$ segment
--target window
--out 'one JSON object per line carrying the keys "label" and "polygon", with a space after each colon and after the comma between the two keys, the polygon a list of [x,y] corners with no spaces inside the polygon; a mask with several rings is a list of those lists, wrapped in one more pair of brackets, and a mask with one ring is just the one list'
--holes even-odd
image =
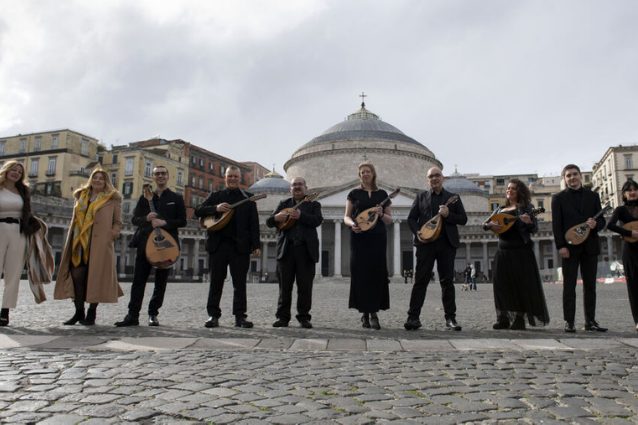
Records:
{"label": "window", "polygon": [[205,159],[201,158],[199,160],[199,165],[202,169],[204,166],[204,160]]}
{"label": "window", "polygon": [[118,156],[117,154],[113,154],[112,159],[112,164],[117,164],[118,160]]}
{"label": "window", "polygon": [[36,136],[35,141],[34,147],[34,151],[39,151],[41,150],[42,140],[41,136]]}
{"label": "window", "polygon": [[191,160],[192,165],[196,165],[197,161],[197,159],[193,156],[192,155]]}
{"label": "window", "polygon": [[497,178],[496,180],[496,184],[497,186],[501,186],[505,184],[505,179],[503,178]]}
{"label": "window", "polygon": [[624,155],[625,164],[625,168],[630,169],[634,168],[633,165],[633,161],[631,153],[626,155]]}
{"label": "window", "polygon": [[37,177],[38,175],[39,163],[39,159],[36,158],[31,160],[31,164],[29,173],[29,177]]}
{"label": "window", "polygon": [[194,187],[196,186],[196,178],[197,177],[193,176],[191,178],[191,186]]}
{"label": "window", "polygon": [[53,191],[53,183],[50,182],[45,184],[45,194],[48,195],[52,195]]}
{"label": "window", "polygon": [[5,140],[1,141],[0,142],[0,155],[4,155],[5,150],[5,146],[6,142]]}
{"label": "window", "polygon": [[133,175],[134,161],[134,157],[127,157],[125,161],[125,176],[129,176]]}
{"label": "window", "polygon": [[183,185],[183,173],[182,171],[178,171],[177,174],[177,184],[179,185]]}
{"label": "window", "polygon": [[111,173],[111,182],[114,187],[117,187],[117,173]]}
{"label": "window", "polygon": [[21,138],[23,139],[20,139],[19,149],[19,153],[25,153],[27,148],[27,139],[25,138]]}
{"label": "window", "polygon": [[128,202],[124,202],[122,206],[122,210],[123,212],[128,214],[130,211],[130,203]]}
{"label": "window", "polygon": [[213,162],[209,162],[209,171],[212,172],[214,171],[214,164]]}
{"label": "window", "polygon": [[88,155],[89,153],[89,143],[87,139],[82,139],[81,142],[81,154],[84,155]]}
{"label": "window", "polygon": [[147,177],[151,177],[152,171],[152,165],[151,161],[147,160],[145,162],[145,167],[144,176]]}
{"label": "window", "polygon": [[199,186],[197,186],[201,189],[205,188],[204,187],[204,180],[201,176],[199,179]]}
{"label": "window", "polygon": [[122,192],[124,197],[126,198],[130,198],[133,191],[133,182],[124,182]]}
{"label": "window", "polygon": [[55,135],[52,135],[51,149],[57,149],[59,146],[59,135],[57,134],[53,134]]}
{"label": "window", "polygon": [[57,159],[56,157],[49,157],[48,159],[47,172],[46,171],[47,176],[51,176],[55,175],[56,171],[56,167]]}
{"label": "window", "polygon": [[226,166],[222,164],[220,167],[220,176],[224,176],[224,174],[225,176]]}
{"label": "window", "polygon": [[208,191],[211,192],[213,191],[213,181],[209,181],[208,186]]}
{"label": "window", "polygon": [[538,208],[544,208],[544,200],[540,199],[537,202]]}
{"label": "window", "polygon": [[494,203],[491,203],[491,207],[490,207],[492,211],[493,211],[499,208],[500,204],[496,202],[492,202]]}

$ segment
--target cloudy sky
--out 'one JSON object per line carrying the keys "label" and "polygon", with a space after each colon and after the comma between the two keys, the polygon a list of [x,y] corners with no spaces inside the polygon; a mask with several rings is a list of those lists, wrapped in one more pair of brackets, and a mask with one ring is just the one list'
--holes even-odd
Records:
{"label": "cloudy sky", "polygon": [[283,164],[297,148],[355,111],[360,103],[359,93],[365,90],[367,108],[432,150],[448,171],[488,174],[522,173],[557,174],[565,163],[574,162],[589,170],[610,145],[638,144],[638,1],[597,1],[424,0],[283,0],[176,1],[144,0],[56,1],[0,0],[0,136],[68,128],[96,137],[108,146],[155,137],[180,138],[239,161],[255,161],[283,173]]}

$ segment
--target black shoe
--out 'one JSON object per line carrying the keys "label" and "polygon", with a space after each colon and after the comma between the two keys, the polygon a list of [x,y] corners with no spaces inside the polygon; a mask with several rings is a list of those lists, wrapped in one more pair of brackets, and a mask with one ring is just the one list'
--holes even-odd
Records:
{"label": "black shoe", "polygon": [[502,318],[498,318],[497,322],[493,324],[492,328],[496,330],[509,329],[510,327],[510,322],[508,318],[506,317],[500,317]]}
{"label": "black shoe", "polygon": [[376,314],[372,314],[370,317],[370,322],[371,328],[375,329],[376,330],[380,330],[381,328],[378,317]]}
{"label": "black shoe", "polygon": [[364,328],[370,328],[371,326],[370,320],[368,314],[364,314],[361,319],[363,329]]}
{"label": "black shoe", "polygon": [[114,325],[117,327],[139,326],[139,322],[138,318],[132,318],[131,316],[127,315],[126,315],[124,319],[122,321],[116,322]]}
{"label": "black shoe", "polygon": [[9,309],[7,308],[2,308],[0,311],[0,326],[8,326],[9,322]]}
{"label": "black shoe", "polygon": [[605,332],[609,329],[607,328],[602,327],[594,320],[592,320],[585,324],[584,330],[588,331],[592,331]]}
{"label": "black shoe", "polygon": [[510,327],[511,330],[525,330],[526,328],[524,317],[525,316],[516,316]]}
{"label": "black shoe", "polygon": [[404,324],[404,328],[407,330],[415,330],[419,329],[422,325],[419,319],[417,318],[408,318]]}
{"label": "black shoe", "polygon": [[300,326],[303,328],[308,329],[314,328],[313,327],[312,323],[308,320],[301,320],[300,322]]}
{"label": "black shoe", "polygon": [[86,316],[84,319],[80,319],[79,322],[82,325],[87,326],[91,326],[95,325],[96,315],[96,311],[97,305],[94,306],[96,307],[90,307],[87,311]]}
{"label": "black shoe", "polygon": [[212,316],[206,321],[204,326],[207,328],[215,328],[219,326],[219,322],[217,317],[212,317]]}
{"label": "black shoe", "polygon": [[283,327],[287,327],[289,326],[289,322],[281,319],[278,319],[271,325],[276,328]]}
{"label": "black shoe", "polygon": [[149,316],[148,325],[151,326],[160,326],[160,324],[158,320],[157,315],[151,315]]}
{"label": "black shoe", "polygon": [[248,321],[244,318],[236,318],[235,323],[235,327],[246,328],[251,328],[253,327],[253,323],[249,321]]}
{"label": "black shoe", "polygon": [[575,333],[576,331],[574,324],[574,322],[565,321],[564,331],[567,333]]}
{"label": "black shoe", "polygon": [[446,329],[448,330],[461,331],[462,329],[463,328],[459,325],[458,324],[455,319],[446,319]]}
{"label": "black shoe", "polygon": [[63,325],[74,325],[79,322],[82,323],[85,319],[85,315],[84,310],[76,310],[76,311],[73,317],[63,323]]}

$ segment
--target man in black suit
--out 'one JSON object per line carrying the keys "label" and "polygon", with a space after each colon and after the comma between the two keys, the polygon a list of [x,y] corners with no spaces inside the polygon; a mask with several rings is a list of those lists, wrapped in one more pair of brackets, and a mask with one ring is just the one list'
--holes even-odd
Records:
{"label": "man in black suit", "polygon": [[[292,197],[280,202],[278,206],[266,222],[268,227],[275,227],[284,223],[288,220],[294,220],[293,226],[285,230],[278,230],[277,245],[277,268],[279,283],[279,293],[278,306],[276,314],[277,320],[273,323],[273,327],[287,327],[291,318],[292,289],[296,279],[297,285],[297,318],[302,328],[312,328],[310,311],[312,302],[312,289],[315,272],[315,265],[319,259],[319,245],[316,228],[323,222],[320,203],[315,201],[302,202],[306,196],[307,188],[305,180],[298,176],[291,181],[290,188]],[[298,207],[292,211],[284,211],[284,209]]]}
{"label": "man in black suit", "polygon": [[260,244],[258,214],[255,202],[247,201],[231,209],[231,205],[253,196],[239,188],[241,177],[240,169],[235,166],[229,166],[225,173],[225,179],[226,189],[211,193],[207,199],[195,211],[195,216],[200,217],[214,216],[219,217],[233,209],[234,214],[228,223],[222,228],[215,232],[209,232],[206,247],[210,255],[209,265],[211,276],[207,306],[209,318],[205,323],[205,327],[210,328],[218,327],[221,314],[220,303],[224,281],[227,275],[227,269],[229,266],[234,290],[233,299],[233,314],[235,318],[235,326],[243,328],[253,328],[253,323],[247,320],[247,310],[246,281],[250,263],[250,254],[260,256]]}
{"label": "man in black suit", "polygon": [[[159,165],[153,168],[153,178],[156,186],[152,201],[155,207],[156,213],[151,212],[148,200],[142,195],[139,199],[133,213],[132,223],[139,227],[129,246],[137,248],[133,281],[131,289],[131,296],[128,308],[128,313],[123,320],[115,323],[116,327],[135,326],[139,325],[139,314],[142,304],[146,285],[152,266],[147,260],[145,250],[147,239],[154,228],[160,227],[166,230],[175,240],[179,246],[178,228],[186,226],[186,213],[183,197],[168,189],[167,185],[169,177],[168,168]],[[159,326],[158,316],[159,310],[163,303],[170,268],[157,268],[155,272],[155,287],[148,307],[149,321],[149,326]]]}
{"label": "man in black suit", "polygon": [[[455,194],[449,192],[442,187],[444,178],[441,170],[437,167],[433,167],[428,170],[427,175],[431,189],[422,192],[416,197],[408,216],[408,224],[414,236],[414,243],[417,248],[417,263],[407,320],[404,325],[406,330],[416,330],[422,326],[419,318],[425,299],[427,287],[432,277],[433,266],[436,260],[441,287],[446,329],[459,331],[463,328],[456,323],[456,311],[454,281],[454,266],[456,250],[460,244],[457,225],[465,225],[467,221],[467,216],[460,198],[456,201],[445,205]],[[440,236],[434,241],[426,243],[419,238],[418,233],[421,227],[437,214],[441,214],[442,226]]]}
{"label": "man in black suit", "polygon": [[[552,221],[555,244],[562,259],[563,287],[563,305],[565,325],[564,331],[571,333],[575,332],[574,322],[575,318],[576,284],[579,265],[583,282],[585,323],[585,330],[599,331],[603,332],[608,329],[599,326],[595,319],[597,258],[600,252],[600,246],[598,232],[604,228],[605,221],[602,215],[595,220],[593,218],[601,209],[601,205],[599,195],[582,186],[582,176],[579,167],[573,164],[569,164],[561,171],[566,186],[564,190],[553,196],[552,201]],[[578,245],[570,245],[564,236],[571,227],[585,222],[590,229],[589,235],[585,241]]]}

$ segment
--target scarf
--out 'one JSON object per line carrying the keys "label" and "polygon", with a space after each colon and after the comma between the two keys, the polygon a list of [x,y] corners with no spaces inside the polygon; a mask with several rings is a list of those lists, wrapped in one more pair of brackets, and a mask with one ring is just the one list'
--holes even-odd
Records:
{"label": "scarf", "polygon": [[74,207],[74,220],[72,224],[73,232],[71,259],[73,267],[78,267],[81,263],[88,264],[89,258],[92,227],[96,213],[101,208],[110,200],[115,192],[113,191],[107,193],[103,192],[99,193],[94,201],[90,203],[90,189],[84,189],[81,193]]}

